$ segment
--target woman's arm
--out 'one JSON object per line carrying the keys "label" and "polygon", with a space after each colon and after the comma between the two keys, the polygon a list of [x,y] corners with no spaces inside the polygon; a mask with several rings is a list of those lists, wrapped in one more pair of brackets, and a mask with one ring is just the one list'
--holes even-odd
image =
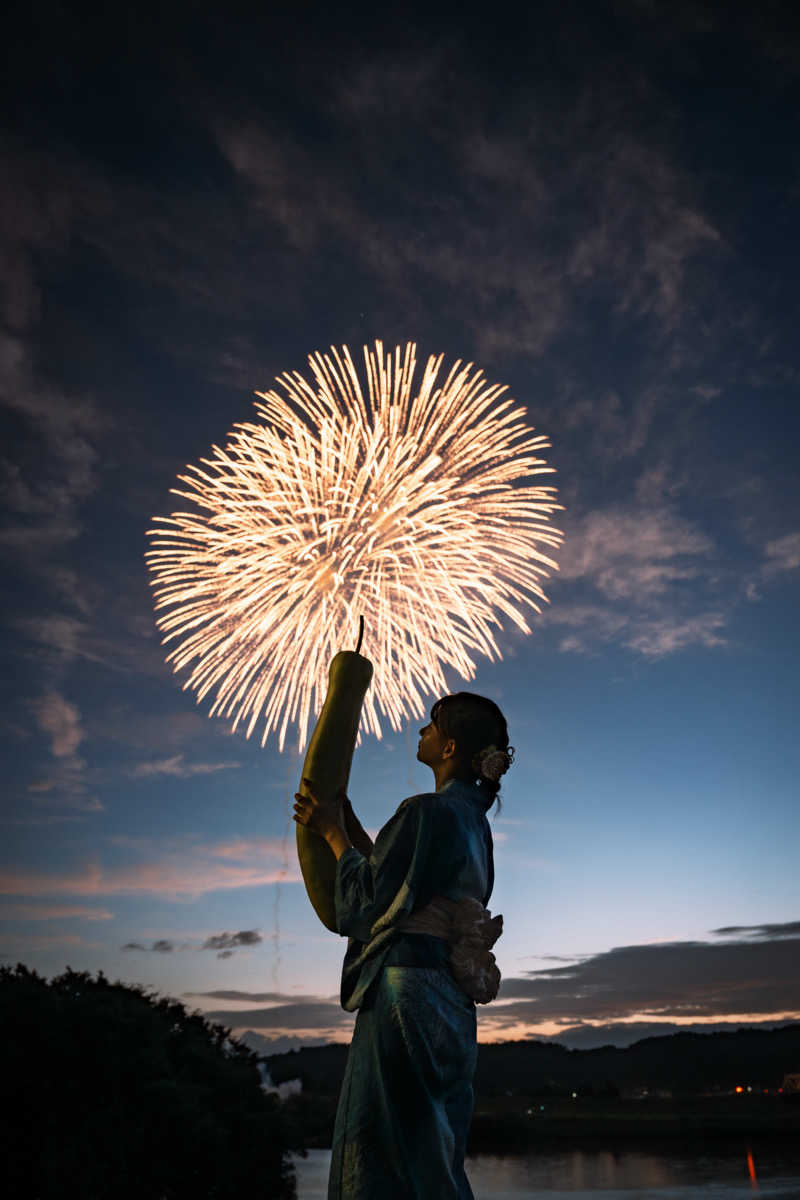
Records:
{"label": "woman's arm", "polygon": [[343,810],[346,831],[354,847],[367,859],[371,856],[374,844],[364,829],[355,814],[349,798],[344,797]]}
{"label": "woman's arm", "polygon": [[428,863],[431,841],[431,815],[424,806],[425,796],[416,796],[404,801],[390,820],[380,831],[368,859],[360,852],[338,858],[335,886],[335,902],[338,933],[367,943],[383,926],[390,925],[410,909]]}

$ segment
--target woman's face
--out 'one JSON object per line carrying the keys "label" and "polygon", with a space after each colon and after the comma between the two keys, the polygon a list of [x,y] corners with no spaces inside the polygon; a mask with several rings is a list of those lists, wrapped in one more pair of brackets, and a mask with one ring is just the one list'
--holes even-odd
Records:
{"label": "woman's face", "polygon": [[446,739],[432,720],[420,730],[417,754],[418,760],[429,766],[442,761],[444,748],[451,739]]}

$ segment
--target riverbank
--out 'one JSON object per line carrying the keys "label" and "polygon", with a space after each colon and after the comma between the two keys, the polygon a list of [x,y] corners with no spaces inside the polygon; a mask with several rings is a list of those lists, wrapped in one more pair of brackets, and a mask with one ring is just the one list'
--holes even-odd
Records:
{"label": "riverbank", "polygon": [[469,1153],[493,1153],[530,1148],[543,1142],[567,1140],[574,1143],[600,1141],[607,1145],[613,1142],[710,1139],[786,1139],[800,1142],[800,1106],[790,1105],[777,1096],[735,1096],[635,1099],[562,1099],[554,1102],[532,1099],[526,1102],[517,1097],[494,1098],[489,1102],[476,1104],[469,1141]]}
{"label": "riverbank", "polygon": [[[800,1144],[800,1106],[793,1105],[776,1096],[723,1096],[636,1100],[601,1098],[561,1099],[554,1101],[516,1096],[477,1100],[467,1149],[470,1154],[497,1154],[526,1151],[544,1143],[643,1143],[664,1141],[743,1140],[785,1140]],[[309,1149],[330,1148],[337,1101],[336,1095],[304,1092],[286,1099],[283,1110]]]}

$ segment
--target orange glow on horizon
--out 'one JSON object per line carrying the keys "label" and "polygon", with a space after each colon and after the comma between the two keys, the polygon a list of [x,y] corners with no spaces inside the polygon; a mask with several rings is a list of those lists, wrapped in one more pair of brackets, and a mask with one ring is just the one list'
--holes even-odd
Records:
{"label": "orange glow on horizon", "polygon": [[800,1012],[742,1014],[723,1014],[707,1017],[688,1017],[684,1019],[652,1015],[646,1012],[606,1019],[586,1019],[576,1018],[570,1022],[550,1020],[534,1023],[509,1020],[503,1013],[513,1014],[514,1001],[502,1002],[502,983],[500,1000],[478,1011],[478,1041],[484,1043],[491,1043],[541,1037],[556,1039],[568,1037],[571,1029],[601,1028],[608,1026],[621,1027],[638,1024],[655,1025],[673,1025],[677,1028],[718,1024],[738,1024],[750,1026],[763,1022],[792,1022],[800,1020]]}

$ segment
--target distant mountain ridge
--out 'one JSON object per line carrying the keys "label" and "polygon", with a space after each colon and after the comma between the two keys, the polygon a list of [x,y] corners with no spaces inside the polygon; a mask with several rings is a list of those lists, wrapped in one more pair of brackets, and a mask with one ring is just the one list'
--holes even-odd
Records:
{"label": "distant mountain ridge", "polygon": [[[531,1093],[569,1089],[579,1090],[646,1087],[694,1092],[742,1087],[777,1088],[787,1073],[800,1072],[800,1022],[769,1030],[740,1029],[734,1032],[684,1033],[645,1038],[626,1048],[610,1046],[585,1050],[571,1049],[557,1043],[528,1040],[480,1045],[475,1082],[476,1096],[485,1097],[507,1093]],[[268,1068],[275,1084],[300,1077],[304,1091],[324,1093],[338,1092],[344,1072],[349,1045],[341,1042],[305,1048],[267,1057]]]}

